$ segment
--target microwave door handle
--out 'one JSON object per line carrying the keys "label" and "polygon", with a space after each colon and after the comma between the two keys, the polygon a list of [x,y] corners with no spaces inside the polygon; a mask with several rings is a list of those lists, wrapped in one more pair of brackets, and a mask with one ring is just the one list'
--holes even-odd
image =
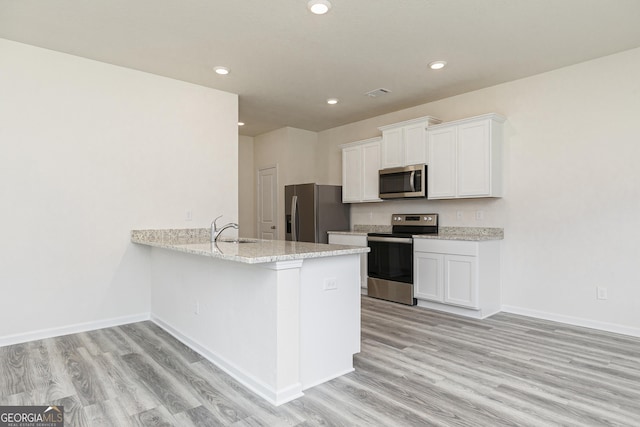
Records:
{"label": "microwave door handle", "polygon": [[412,171],[410,175],[410,180],[409,178],[410,184],[411,192],[415,192],[415,171]]}

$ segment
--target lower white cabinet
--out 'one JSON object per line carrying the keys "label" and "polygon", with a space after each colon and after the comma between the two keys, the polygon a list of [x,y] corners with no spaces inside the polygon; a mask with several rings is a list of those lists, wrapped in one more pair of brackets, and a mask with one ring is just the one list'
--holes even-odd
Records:
{"label": "lower white cabinet", "polygon": [[419,301],[418,305],[477,318],[484,318],[500,311],[500,241],[460,241],[425,239],[415,238],[414,243],[414,294]]}
{"label": "lower white cabinet", "polygon": [[[338,244],[355,246],[366,247],[368,246],[366,235],[352,234],[341,234],[328,232],[328,244]],[[361,269],[360,274],[361,286],[366,294],[367,284],[367,253],[361,255]]]}

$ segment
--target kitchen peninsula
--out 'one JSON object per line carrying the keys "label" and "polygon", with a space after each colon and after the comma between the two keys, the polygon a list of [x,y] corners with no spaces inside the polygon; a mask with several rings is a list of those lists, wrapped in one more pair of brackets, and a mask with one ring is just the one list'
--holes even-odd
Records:
{"label": "kitchen peninsula", "polygon": [[368,252],[368,248],[286,241],[250,239],[210,243],[210,229],[183,229],[179,230],[134,230],[131,234],[131,241],[148,247],[151,266],[151,316],[152,320],[223,369],[243,384],[275,405],[279,405],[302,395],[304,390],[353,370],[353,354],[360,352],[360,254]]}

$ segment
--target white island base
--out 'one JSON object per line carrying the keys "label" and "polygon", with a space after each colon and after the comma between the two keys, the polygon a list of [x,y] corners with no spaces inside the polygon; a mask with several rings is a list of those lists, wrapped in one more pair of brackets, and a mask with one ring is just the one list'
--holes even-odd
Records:
{"label": "white island base", "polygon": [[151,247],[151,306],[152,320],[225,371],[247,387],[276,406],[301,396],[304,390],[349,372],[353,371],[353,354],[360,352],[360,253],[348,253],[339,255],[256,263],[240,262]]}

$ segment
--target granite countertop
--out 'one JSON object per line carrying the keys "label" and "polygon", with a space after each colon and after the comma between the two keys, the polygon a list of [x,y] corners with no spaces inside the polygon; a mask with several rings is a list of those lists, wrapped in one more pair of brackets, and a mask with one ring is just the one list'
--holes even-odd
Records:
{"label": "granite countertop", "polygon": [[[444,240],[478,241],[499,240],[504,240],[504,231],[502,228],[486,227],[439,227],[438,234],[429,234],[415,235],[414,238]],[[377,225],[355,225],[353,231],[329,231],[328,234],[365,235],[369,232],[387,233],[391,232],[391,226]]]}
{"label": "granite countertop", "polygon": [[210,230],[206,228],[193,229],[136,230],[131,230],[131,241],[135,243],[197,255],[244,263],[253,264],[305,259],[364,253],[368,252],[370,248],[344,245],[284,241],[280,240],[271,240],[249,239],[251,243],[235,243],[221,237],[214,245],[210,240]]}
{"label": "granite countertop", "polygon": [[470,241],[479,241],[500,240],[504,240],[504,230],[501,228],[477,227],[439,227],[438,234],[425,234],[412,236],[415,238],[424,239],[455,240]]}
{"label": "granite countertop", "polygon": [[360,236],[367,236],[368,233],[366,232],[350,231],[329,231],[326,233],[331,234],[347,235]]}

